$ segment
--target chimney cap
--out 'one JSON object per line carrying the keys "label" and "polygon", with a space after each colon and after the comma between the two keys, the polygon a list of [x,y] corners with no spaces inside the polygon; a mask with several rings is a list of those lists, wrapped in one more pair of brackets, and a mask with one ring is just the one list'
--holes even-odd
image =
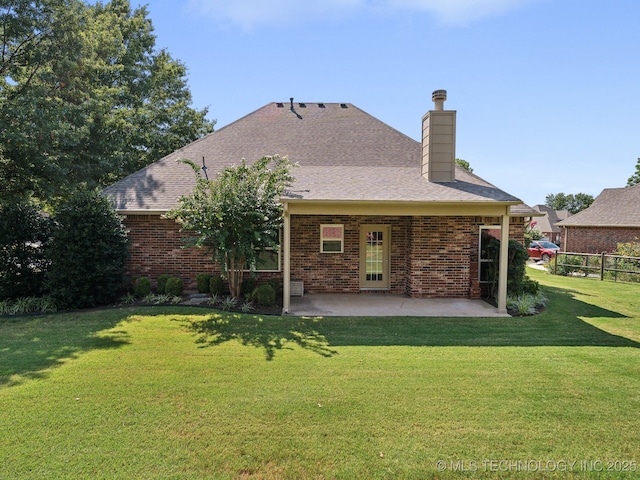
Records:
{"label": "chimney cap", "polygon": [[435,109],[440,111],[444,109],[444,102],[447,98],[447,94],[446,90],[442,89],[438,90],[435,90],[432,94],[432,100],[435,104]]}
{"label": "chimney cap", "polygon": [[433,101],[440,100],[446,100],[447,98],[447,91],[443,89],[439,89],[441,90],[435,90],[432,94],[432,99]]}

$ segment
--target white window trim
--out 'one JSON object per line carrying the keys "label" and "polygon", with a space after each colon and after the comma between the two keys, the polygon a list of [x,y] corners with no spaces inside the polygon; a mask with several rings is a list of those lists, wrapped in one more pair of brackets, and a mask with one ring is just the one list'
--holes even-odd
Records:
{"label": "white window trim", "polygon": [[255,265],[255,268],[245,268],[244,271],[247,272],[263,273],[276,272],[282,272],[282,231],[279,234],[279,244],[277,249],[273,247],[266,247],[263,251],[277,251],[277,258],[278,268],[274,270],[275,269],[259,269],[258,265]]}
{"label": "white window trim", "polygon": [[[331,254],[339,254],[344,253],[344,224],[320,224],[320,253]],[[324,251],[324,241],[340,241],[340,250],[332,251]],[[325,238],[323,234],[325,228],[333,228],[331,229],[339,228],[341,235],[339,239],[333,237],[329,237]]]}

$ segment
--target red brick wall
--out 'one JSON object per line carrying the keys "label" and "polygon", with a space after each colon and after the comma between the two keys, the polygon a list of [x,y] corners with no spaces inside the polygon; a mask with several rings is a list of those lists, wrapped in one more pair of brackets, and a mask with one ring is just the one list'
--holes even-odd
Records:
{"label": "red brick wall", "polygon": [[[294,215],[291,221],[291,280],[304,280],[305,291],[311,293],[356,293],[360,291],[359,282],[359,274],[360,224],[382,224],[391,226],[391,236],[390,293],[405,294],[405,271],[407,259],[407,231],[408,217],[327,216],[307,215]],[[344,224],[344,253],[320,253],[320,224]]]}
{"label": "red brick wall", "polygon": [[406,293],[413,297],[443,297],[466,298],[470,297],[471,281],[471,260],[474,249],[477,262],[477,247],[478,229],[473,224],[473,217],[412,217],[410,228],[410,251],[408,264]]}
{"label": "red brick wall", "polygon": [[605,228],[595,227],[564,227],[564,241],[561,249],[568,252],[585,253],[593,253],[612,252],[616,250],[618,243],[624,243],[638,241],[640,238],[640,228],[613,228],[609,227]]}
{"label": "red brick wall", "polygon": [[175,221],[162,218],[156,215],[130,215],[125,220],[125,224],[129,231],[130,250],[131,256],[129,263],[128,274],[134,279],[143,276],[151,278],[154,282],[157,277],[162,274],[168,274],[180,277],[183,281],[185,290],[194,290],[197,273],[219,273],[211,258],[205,249],[183,248],[184,243],[181,239],[186,235],[179,232],[179,226]]}
{"label": "red brick wall", "polygon": [[[294,215],[291,222],[291,280],[303,280],[306,293],[332,292],[359,293],[359,233],[361,224],[385,224],[391,226],[390,293],[426,297],[442,297],[477,298],[478,225],[496,223],[495,219],[474,217],[328,216]],[[173,221],[151,215],[130,216],[124,220],[129,232],[131,255],[128,272],[133,279],[142,276],[150,277],[154,283],[160,274],[170,274],[182,278],[186,291],[195,290],[195,280],[198,273],[220,274],[219,266],[212,262],[210,254],[204,249],[182,248],[185,234],[179,232],[179,225]],[[320,224],[344,224],[344,253],[338,254],[320,253]],[[522,235],[523,226],[512,222],[510,232],[512,239]],[[260,274],[260,278],[282,277],[282,272]]]}

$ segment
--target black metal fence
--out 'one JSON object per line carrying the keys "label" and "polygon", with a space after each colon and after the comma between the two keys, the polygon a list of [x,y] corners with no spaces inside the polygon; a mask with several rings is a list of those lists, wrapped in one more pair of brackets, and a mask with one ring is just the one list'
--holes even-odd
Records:
{"label": "black metal fence", "polygon": [[601,280],[625,281],[630,282],[640,282],[640,257],[634,257],[604,253],[598,254],[579,253],[569,252],[558,252],[555,256],[551,270],[553,274],[562,275],[577,275],[597,277]]}

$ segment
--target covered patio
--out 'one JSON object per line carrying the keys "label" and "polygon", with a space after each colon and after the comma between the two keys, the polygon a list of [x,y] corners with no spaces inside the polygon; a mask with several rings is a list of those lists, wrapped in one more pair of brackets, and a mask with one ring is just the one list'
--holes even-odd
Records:
{"label": "covered patio", "polygon": [[291,297],[289,315],[310,317],[327,316],[408,316],[435,317],[510,317],[509,313],[500,313],[497,308],[481,300],[436,298],[426,299],[387,294],[306,294],[300,297]]}

